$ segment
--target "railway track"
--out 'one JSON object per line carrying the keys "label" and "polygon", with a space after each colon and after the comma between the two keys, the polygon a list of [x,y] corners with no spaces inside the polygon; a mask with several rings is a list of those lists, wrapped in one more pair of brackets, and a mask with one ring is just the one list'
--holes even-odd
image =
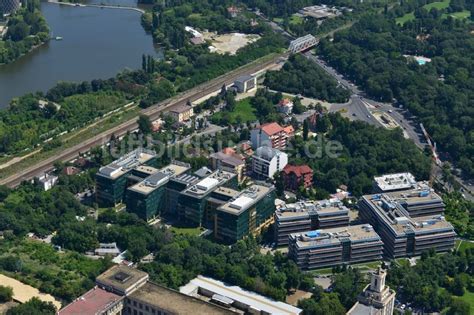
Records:
{"label": "railway track", "polygon": [[[81,143],[66,149],[57,155],[41,161],[36,164],[6,178],[0,179],[0,185],[5,185],[11,187],[15,187],[23,181],[31,179],[53,169],[54,163],[59,161],[66,162],[71,160],[78,156],[79,153],[84,153],[97,146],[101,146],[107,143],[112,135],[121,136],[138,128],[136,117],[123,123],[93,137],[85,140]],[[140,111],[140,113],[148,116],[152,120],[157,118],[165,111],[172,107],[185,104],[189,101],[192,102],[205,96],[221,88],[224,84],[229,85],[233,83],[237,77],[247,74],[252,74],[265,69],[274,64],[281,58],[289,55],[286,53],[276,55],[267,61],[261,63],[249,64],[193,88],[174,97]]]}

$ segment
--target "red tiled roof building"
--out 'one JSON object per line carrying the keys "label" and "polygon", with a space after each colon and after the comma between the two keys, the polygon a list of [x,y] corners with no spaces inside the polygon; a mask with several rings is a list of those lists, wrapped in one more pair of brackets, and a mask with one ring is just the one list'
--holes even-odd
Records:
{"label": "red tiled roof building", "polygon": [[308,188],[312,186],[313,182],[313,170],[307,165],[302,165],[298,166],[289,164],[285,166],[282,172],[283,180],[284,178],[285,189],[296,191],[300,186],[304,186],[304,188]]}

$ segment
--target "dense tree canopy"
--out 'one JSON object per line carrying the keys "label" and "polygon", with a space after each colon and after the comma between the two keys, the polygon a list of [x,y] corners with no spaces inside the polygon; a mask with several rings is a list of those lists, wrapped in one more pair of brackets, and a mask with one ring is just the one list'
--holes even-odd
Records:
{"label": "dense tree canopy", "polygon": [[21,9],[8,20],[8,30],[3,42],[0,38],[0,64],[5,63],[9,63],[13,61],[23,54],[27,53],[31,49],[35,46],[49,39],[49,29],[44,18],[39,9],[39,0],[31,0],[26,7]]}
{"label": "dense tree canopy", "polygon": [[323,69],[313,62],[300,55],[293,55],[280,71],[271,71],[266,74],[265,81],[265,85],[274,90],[296,94],[300,94],[309,97],[314,98],[333,103],[342,103],[348,101],[349,95],[349,91],[338,85],[338,82],[327,74]]}
{"label": "dense tree canopy", "polygon": [[[369,95],[378,99],[391,102],[393,98],[406,108],[422,122],[441,150],[447,153],[449,158],[455,161],[468,177],[474,176],[474,119],[474,77],[469,74],[474,72],[474,38],[472,34],[472,25],[459,19],[445,18],[436,10],[428,11],[422,9],[414,21],[407,22],[401,27],[395,23],[394,19],[386,16],[374,15],[362,19],[348,30],[336,33],[333,42],[325,40],[321,42],[319,53],[335,67],[364,88]],[[429,57],[433,61],[421,66],[411,58],[403,55],[415,55]]]}
{"label": "dense tree canopy", "polygon": [[[307,163],[314,171],[315,187],[324,189],[329,192],[333,192],[342,184],[348,185],[349,189],[354,195],[359,196],[370,191],[372,187],[372,180],[374,176],[382,174],[411,171],[419,181],[428,178],[430,170],[430,159],[426,156],[410,141],[404,138],[401,130],[391,131],[369,125],[363,122],[351,122],[338,114],[328,114],[318,119],[317,125],[326,120],[325,124],[328,131],[325,135],[315,139],[315,142],[306,142],[298,135],[292,142],[290,159],[297,163]],[[326,153],[326,149],[331,141],[335,141],[341,145],[342,150],[338,152],[335,157]],[[316,154],[316,157],[309,156],[308,152]]]}

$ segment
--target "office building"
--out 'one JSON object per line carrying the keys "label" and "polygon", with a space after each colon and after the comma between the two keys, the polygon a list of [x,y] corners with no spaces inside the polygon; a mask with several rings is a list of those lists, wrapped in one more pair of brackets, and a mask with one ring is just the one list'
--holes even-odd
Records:
{"label": "office building", "polygon": [[359,202],[359,216],[364,220],[372,224],[384,242],[384,254],[390,258],[394,258],[419,255],[423,252],[432,248],[439,252],[447,251],[453,248],[456,235],[452,226],[442,215],[442,202],[436,194],[431,191],[413,189],[415,190],[400,191],[382,194],[376,194],[363,196]]}
{"label": "office building", "polygon": [[289,235],[293,233],[304,232],[312,230],[323,229],[346,226],[349,224],[349,209],[338,199],[329,199],[331,200],[311,201],[303,201],[291,204],[280,204],[275,214],[275,224],[274,228],[275,234],[275,241],[278,246],[288,245],[289,239]]}
{"label": "office building", "polygon": [[252,147],[255,149],[259,147],[265,146],[282,150],[286,149],[288,136],[283,127],[276,122],[272,122],[261,125],[251,131],[251,139]]}
{"label": "office building", "polygon": [[373,184],[375,193],[380,193],[394,191],[406,190],[415,187],[417,183],[414,177],[411,173],[399,173],[395,174],[390,174],[377,177],[374,177],[374,182]]}
{"label": "office building", "polygon": [[245,158],[243,155],[239,154],[233,149],[229,148],[226,148],[221,151],[214,153],[209,156],[211,160],[211,166],[213,170],[218,170],[218,169],[236,173],[238,182],[242,182],[245,172],[245,165],[246,167]]}
{"label": "office building", "polygon": [[396,292],[385,285],[386,271],[379,268],[379,269],[371,274],[371,282],[365,287],[363,292],[358,296],[358,300],[354,305],[347,313],[347,315],[364,315],[368,314],[375,315],[393,315]]}
{"label": "office building", "polygon": [[142,181],[132,186],[127,189],[125,201],[127,206],[127,211],[135,213],[144,220],[149,221],[153,219],[158,215],[164,212],[166,196],[167,191],[166,187],[171,177],[179,176],[187,172],[190,168],[189,164],[174,161],[171,164],[147,177]]}
{"label": "office building", "polygon": [[253,185],[234,196],[227,202],[216,209],[215,213],[213,229],[215,238],[221,240],[229,242],[235,242],[245,237],[250,234],[256,235],[260,233],[262,229],[269,226],[273,221],[273,215],[275,211],[275,206],[274,201],[276,197],[274,185],[260,184],[262,185]]}
{"label": "office building", "polygon": [[10,15],[14,13],[20,8],[21,4],[20,5],[20,0],[0,0],[0,11],[4,13],[2,14],[6,14]]}
{"label": "office building", "polygon": [[142,271],[122,265],[115,265],[96,278],[96,287],[86,293],[59,311],[57,314],[62,315],[175,315],[199,314],[220,315],[238,314],[231,310],[195,297],[190,296],[154,283],[148,280],[148,274]]}
{"label": "office building", "polygon": [[383,243],[379,236],[369,224],[359,225],[320,230],[291,234],[289,237],[289,250],[288,257],[294,260],[300,269],[305,270],[328,267],[345,264],[359,263],[368,261],[381,260],[383,253]]}
{"label": "office building", "polygon": [[106,166],[100,168],[96,175],[96,200],[101,207],[114,206],[122,202],[125,196],[125,193],[128,186],[128,178],[131,174],[132,170],[141,165],[152,165],[156,159],[156,155],[154,151],[139,148],[125,155]]}
{"label": "office building", "polygon": [[192,106],[188,105],[184,104],[186,105],[178,105],[170,109],[168,113],[175,121],[180,123],[183,122],[188,121],[194,115],[193,108]]}
{"label": "office building", "polygon": [[194,185],[199,182],[200,178],[194,174],[185,173],[179,176],[171,177],[166,187],[165,201],[163,205],[163,214],[171,215],[178,218],[178,208],[179,200],[181,192]]}
{"label": "office building", "polygon": [[213,191],[214,191],[219,187],[237,188],[237,174],[221,170],[218,170],[189,187],[180,193],[178,201],[178,214],[180,218],[187,222],[197,226],[203,226],[207,225],[206,219],[207,200]]}
{"label": "office building", "polygon": [[181,293],[220,305],[240,314],[267,315],[269,314],[288,315],[297,315],[302,313],[301,309],[282,302],[273,300],[253,292],[245,290],[237,286],[233,286],[211,278],[200,275],[179,289]]}
{"label": "office building", "polygon": [[241,93],[245,93],[257,87],[257,80],[256,76],[249,75],[245,75],[237,78],[234,82],[234,86],[240,94]]}
{"label": "office building", "polygon": [[285,189],[289,190],[296,191],[301,187],[303,187],[306,189],[312,187],[313,183],[313,170],[307,165],[295,165],[287,164],[282,171],[283,180],[284,180]]}
{"label": "office building", "polygon": [[257,149],[252,157],[252,171],[255,176],[259,178],[268,179],[272,179],[275,173],[282,171],[288,162],[288,155],[285,153],[273,148],[264,146]]}

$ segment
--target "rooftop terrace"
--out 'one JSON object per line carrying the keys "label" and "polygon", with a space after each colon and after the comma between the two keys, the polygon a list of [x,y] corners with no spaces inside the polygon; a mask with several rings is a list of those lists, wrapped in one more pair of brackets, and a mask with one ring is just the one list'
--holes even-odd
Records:
{"label": "rooftop terrace", "polygon": [[310,247],[317,247],[340,243],[344,240],[349,240],[354,243],[355,242],[376,241],[381,239],[370,224],[364,224],[362,225],[358,225],[311,231],[307,232],[291,234],[290,238],[297,239],[297,244],[299,248]]}
{"label": "rooftop terrace", "polygon": [[126,154],[120,158],[111,163],[106,166],[100,168],[98,174],[102,176],[114,179],[119,177],[127,172],[132,169],[147,162],[156,156],[156,154],[154,151],[140,148]]}
{"label": "rooftop terrace", "polygon": [[378,177],[374,177],[374,181],[378,188],[383,192],[404,189],[408,189],[414,187],[417,183],[414,177],[411,173],[398,173],[392,174],[385,175]]}
{"label": "rooftop terrace", "polygon": [[193,197],[201,198],[205,196],[209,193],[213,191],[218,187],[224,184],[231,179],[236,176],[236,174],[229,172],[221,170],[217,170],[210,175],[202,179],[198,182],[189,187],[181,193]]}
{"label": "rooftop terrace", "polygon": [[170,178],[181,175],[188,171],[191,167],[187,164],[178,162],[173,162],[173,163],[161,169],[157,172],[151,175],[142,181],[130,187],[129,190],[137,192],[146,195],[165,184],[169,181]]}
{"label": "rooftop terrace", "polygon": [[218,210],[237,215],[243,212],[255,204],[275,189],[273,185],[253,185],[243,191],[233,198],[228,202],[218,208]]}

